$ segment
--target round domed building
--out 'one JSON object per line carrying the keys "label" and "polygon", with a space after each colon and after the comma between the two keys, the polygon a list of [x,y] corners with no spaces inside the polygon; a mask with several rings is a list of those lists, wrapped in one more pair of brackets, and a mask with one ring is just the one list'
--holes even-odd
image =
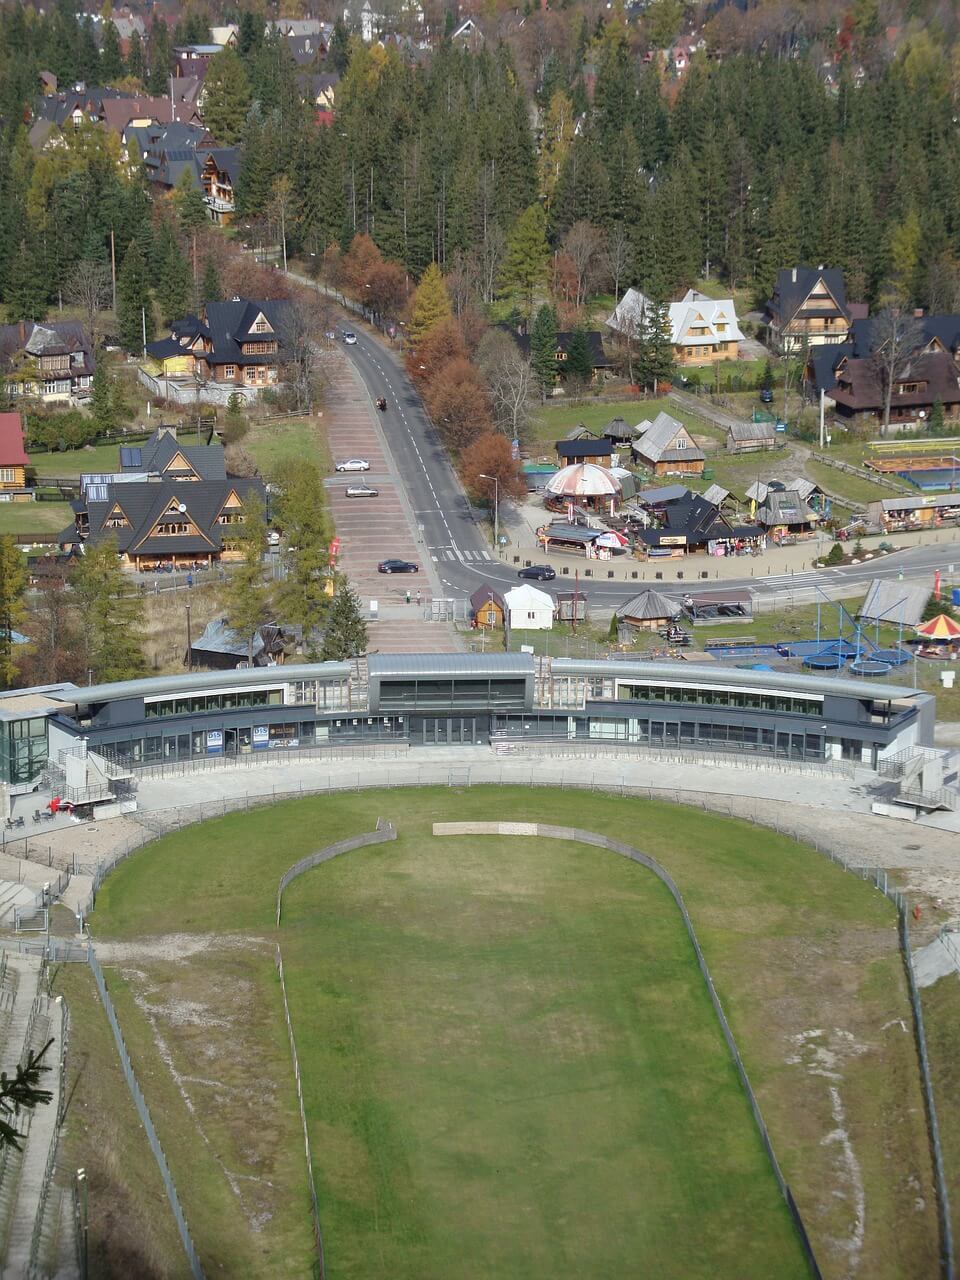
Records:
{"label": "round domed building", "polygon": [[586,509],[612,514],[621,493],[621,485],[616,476],[603,467],[590,463],[576,463],[563,468],[550,479],[545,488],[547,508],[555,510],[562,510],[572,503]]}

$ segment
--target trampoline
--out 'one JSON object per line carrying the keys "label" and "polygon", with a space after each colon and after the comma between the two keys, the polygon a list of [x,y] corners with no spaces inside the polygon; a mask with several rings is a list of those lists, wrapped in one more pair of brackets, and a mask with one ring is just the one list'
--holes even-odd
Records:
{"label": "trampoline", "polygon": [[893,649],[876,649],[869,655],[872,659],[878,662],[884,663],[891,667],[901,665],[910,661],[912,656],[911,654],[899,648]]}
{"label": "trampoline", "polygon": [[802,661],[803,666],[815,670],[836,670],[842,668],[847,659],[839,653],[823,651],[806,657]]}
{"label": "trampoline", "polygon": [[874,658],[861,658],[851,663],[850,671],[858,676],[875,677],[888,674],[891,669],[891,664]]}

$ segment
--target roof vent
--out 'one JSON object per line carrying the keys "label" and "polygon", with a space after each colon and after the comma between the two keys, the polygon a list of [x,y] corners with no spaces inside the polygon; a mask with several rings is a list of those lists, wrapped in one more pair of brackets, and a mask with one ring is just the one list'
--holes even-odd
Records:
{"label": "roof vent", "polygon": [[234,295],[232,299],[233,302],[237,302],[241,301],[239,295]]}

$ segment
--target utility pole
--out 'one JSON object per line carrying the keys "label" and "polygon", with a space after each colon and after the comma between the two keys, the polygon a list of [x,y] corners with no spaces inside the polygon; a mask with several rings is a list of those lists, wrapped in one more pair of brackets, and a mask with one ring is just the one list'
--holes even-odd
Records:
{"label": "utility pole", "polygon": [[819,441],[820,449],[823,450],[825,446],[825,390],[822,386],[820,390],[819,407]]}
{"label": "utility pole", "polygon": [[499,555],[499,482],[497,476],[487,475],[483,473],[478,473],[478,478],[485,478],[492,481],[495,487],[494,504],[494,543]]}
{"label": "utility pole", "polygon": [[112,305],[115,316],[116,314],[117,301],[116,296],[116,266],[115,243],[115,236],[114,229],[111,228],[110,236],[111,244],[111,269],[112,291]]}
{"label": "utility pole", "polygon": [[185,606],[186,612],[187,650],[187,665],[188,671],[192,671],[192,646],[191,623],[191,603],[188,601]]}
{"label": "utility pole", "polygon": [[142,319],[142,335],[143,357],[146,358],[146,330],[145,311],[145,307],[141,307]]}

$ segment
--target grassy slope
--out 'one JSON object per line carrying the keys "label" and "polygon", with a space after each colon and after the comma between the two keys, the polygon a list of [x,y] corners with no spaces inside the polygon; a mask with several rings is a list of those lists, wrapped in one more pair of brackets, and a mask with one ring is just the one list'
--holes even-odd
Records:
{"label": "grassy slope", "polygon": [[659,881],[622,860],[572,844],[475,838],[432,842],[414,835],[336,862],[290,887],[282,942],[315,1149],[318,1187],[330,1277],[550,1277],[556,1275],[803,1276],[805,1267],[673,902]]}
{"label": "grassy slope", "polygon": [[960,978],[953,973],[920,992],[943,1152],[944,1167],[950,1200],[954,1241],[960,1238]]}
{"label": "grassy slope", "polygon": [[331,470],[331,460],[325,437],[319,424],[309,421],[287,421],[254,426],[242,440],[241,447],[253,457],[261,471],[268,479],[272,477],[279,463],[288,459],[314,461],[323,473]]}
{"label": "grassy slope", "polygon": [[[861,1274],[900,1277],[930,1275],[937,1245],[930,1215],[916,1210],[916,1184],[930,1206],[929,1165],[915,1057],[909,1036],[893,1039],[876,1031],[893,1019],[908,1018],[902,975],[894,959],[882,983],[867,982],[865,964],[897,957],[892,911],[883,899],[809,850],[766,830],[673,806],[549,791],[480,789],[452,796],[447,789],[318,798],[236,815],[173,835],[123,864],[101,890],[94,925],[99,935],[129,937],[176,931],[270,931],[277,878],[297,857],[345,835],[372,828],[378,813],[393,819],[403,831],[426,831],[433,818],[501,815],[581,824],[616,835],[642,831],[642,846],[661,859],[681,885],[771,1130],[776,1148],[820,1252],[846,1266],[843,1253],[833,1242],[849,1224],[849,1199],[836,1192],[838,1152],[824,1137],[836,1129],[825,1078],[797,1063],[795,1035],[824,1026],[824,994],[830,995],[830,1028],[851,1036],[863,1052],[843,1067],[845,1119],[862,1172],[868,1208]],[[259,1000],[275,1000],[275,990],[258,989]]]}
{"label": "grassy slope", "polygon": [[894,492],[889,489],[852,475],[829,465],[810,460],[805,463],[804,471],[809,477],[823,486],[829,491],[858,502],[867,503],[892,496]]}
{"label": "grassy slope", "polygon": [[0,534],[9,533],[36,533],[59,532],[72,523],[74,513],[67,502],[26,502],[22,503],[4,502],[0,504]]}
{"label": "grassy slope", "polygon": [[[112,443],[59,452],[36,453],[31,456],[31,467],[36,473],[38,478],[49,476],[60,478],[78,477],[82,473],[86,474],[115,472],[119,467],[119,444]],[[137,444],[142,443],[138,440],[131,443]]]}

